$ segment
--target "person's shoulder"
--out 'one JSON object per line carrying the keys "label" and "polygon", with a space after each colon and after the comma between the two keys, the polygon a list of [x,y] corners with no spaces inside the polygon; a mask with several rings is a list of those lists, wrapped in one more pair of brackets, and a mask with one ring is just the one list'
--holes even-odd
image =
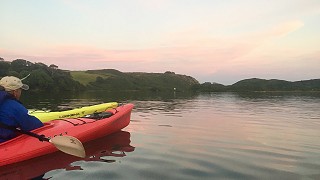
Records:
{"label": "person's shoulder", "polygon": [[16,100],[11,98],[6,98],[8,99],[4,100],[4,104],[6,104],[6,106],[13,108],[25,108],[20,102]]}

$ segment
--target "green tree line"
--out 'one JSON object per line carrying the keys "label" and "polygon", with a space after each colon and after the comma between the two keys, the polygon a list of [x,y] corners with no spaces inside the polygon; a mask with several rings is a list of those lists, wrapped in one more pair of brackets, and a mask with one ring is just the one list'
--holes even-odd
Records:
{"label": "green tree line", "polygon": [[31,91],[64,91],[103,90],[108,91],[131,90],[138,91],[142,90],[157,91],[188,91],[213,92],[225,92],[230,91],[239,92],[262,91],[320,91],[320,79],[315,79],[293,82],[274,79],[269,80],[254,78],[242,80],[227,86],[221,84],[208,82],[201,84],[194,78],[186,75],[175,74],[174,72],[167,71],[164,73],[152,73],[136,72],[126,73],[113,69],[107,69],[80,71],[76,71],[60,70],[57,65],[52,64],[48,66],[42,63],[33,63],[23,59],[17,59],[11,62],[6,61],[2,58],[0,58],[0,77],[10,75],[22,78],[31,75],[23,81],[23,82],[29,85]]}
{"label": "green tree line", "polygon": [[75,91],[79,90],[85,86],[82,85],[73,79],[69,71],[60,70],[57,66],[53,64],[49,66],[45,64],[41,63],[33,63],[29,61],[22,59],[16,59],[11,62],[5,61],[1,57],[0,62],[0,77],[9,76],[15,76],[19,78],[23,78],[29,76],[22,81],[29,85],[31,91]]}
{"label": "green tree line", "polygon": [[292,82],[283,80],[272,79],[270,80],[254,78],[250,78],[252,79],[247,79],[239,81],[231,85],[227,85],[227,86],[220,84],[207,82],[202,84],[196,85],[192,88],[196,91],[209,92],[224,92],[228,91],[237,92],[262,91],[320,91],[320,79],[316,79],[297,81]]}

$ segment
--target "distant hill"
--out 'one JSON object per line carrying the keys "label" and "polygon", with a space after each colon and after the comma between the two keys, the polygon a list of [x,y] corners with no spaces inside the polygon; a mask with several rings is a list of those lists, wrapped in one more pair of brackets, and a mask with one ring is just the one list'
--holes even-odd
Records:
{"label": "distant hill", "polygon": [[70,73],[74,80],[75,80],[86,86],[87,90],[100,90],[100,89],[113,91],[114,90],[142,90],[161,91],[170,90],[183,91],[190,90],[194,85],[198,85],[200,83],[194,78],[189,76],[177,74],[173,72],[168,71],[164,73],[154,73],[132,72],[128,72],[124,73],[114,69],[102,69],[100,70],[74,71],[71,71]]}
{"label": "distant hill", "polygon": [[68,91],[99,90],[109,91],[130,90],[140,90],[163,91],[171,90],[184,91],[217,92],[234,91],[238,92],[251,91],[320,91],[320,79],[305,80],[292,82],[283,80],[271,79],[270,80],[254,78],[242,80],[232,85],[225,86],[221,84],[208,82],[201,84],[194,78],[190,76],[177,74],[173,72],[168,71],[164,73],[127,72],[123,72],[113,69],[107,69],[79,71],[60,70],[57,65],[52,64],[48,66],[42,63],[35,63],[22,59],[17,59],[11,62],[0,58],[0,78],[4,76],[10,75],[22,78],[31,75],[23,81],[31,86],[30,91],[49,91],[53,92]]}
{"label": "distant hill", "polygon": [[320,79],[307,80],[303,81],[297,81],[293,82],[282,80],[273,79],[269,80],[253,78],[252,79],[248,79],[240,81],[230,86],[229,89],[235,91],[319,91],[320,89]]}
{"label": "distant hill", "polygon": [[252,78],[251,79],[247,79],[239,81],[234,84],[227,86],[215,83],[204,83],[194,87],[198,91],[235,91],[239,92],[240,91],[320,91],[320,79],[316,79],[300,81],[291,82],[289,81],[273,79],[268,80],[264,79]]}

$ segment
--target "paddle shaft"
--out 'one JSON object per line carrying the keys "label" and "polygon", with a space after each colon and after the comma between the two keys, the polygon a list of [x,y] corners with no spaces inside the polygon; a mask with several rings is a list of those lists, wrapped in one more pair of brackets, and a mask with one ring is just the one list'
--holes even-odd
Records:
{"label": "paddle shaft", "polygon": [[24,134],[37,138],[41,141],[48,141],[49,143],[49,139],[46,137],[42,135],[37,134],[29,131],[25,131],[21,129],[16,128],[11,126],[9,126],[0,122],[0,127],[10,130]]}

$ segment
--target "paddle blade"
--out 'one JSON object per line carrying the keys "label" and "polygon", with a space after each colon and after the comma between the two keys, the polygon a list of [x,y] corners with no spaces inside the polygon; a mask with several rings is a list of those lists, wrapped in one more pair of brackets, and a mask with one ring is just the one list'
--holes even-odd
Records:
{"label": "paddle blade", "polygon": [[70,136],[56,136],[49,140],[50,144],[51,143],[58,149],[63,152],[75,156],[84,158],[85,156],[85,152],[84,148],[82,144],[77,138]]}

